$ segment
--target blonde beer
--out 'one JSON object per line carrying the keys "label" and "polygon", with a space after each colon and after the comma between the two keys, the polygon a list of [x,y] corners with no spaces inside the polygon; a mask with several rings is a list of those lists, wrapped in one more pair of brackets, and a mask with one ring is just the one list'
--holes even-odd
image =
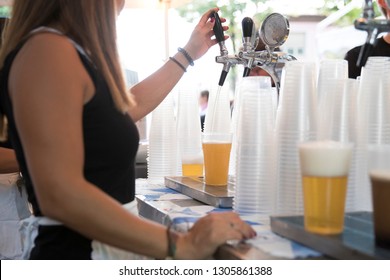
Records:
{"label": "blonde beer", "polygon": [[308,142],[304,143],[299,146],[304,202],[304,225],[306,230],[311,232],[323,234],[338,234],[343,231],[344,221],[344,216],[347,187],[347,181],[352,148],[351,144],[328,141],[317,142]]}
{"label": "blonde beer", "polygon": [[185,176],[203,176],[203,164],[191,163],[183,163],[182,166],[182,175]]}
{"label": "blonde beer", "polygon": [[338,233],[343,232],[345,202],[346,198],[347,176],[339,177],[315,177],[303,176],[303,189],[304,201],[305,223],[305,227],[308,231],[326,234]]}
{"label": "blonde beer", "polygon": [[205,169],[205,182],[207,185],[220,186],[226,186],[228,182],[228,177],[229,165],[231,146],[231,142],[203,142],[204,165]]}

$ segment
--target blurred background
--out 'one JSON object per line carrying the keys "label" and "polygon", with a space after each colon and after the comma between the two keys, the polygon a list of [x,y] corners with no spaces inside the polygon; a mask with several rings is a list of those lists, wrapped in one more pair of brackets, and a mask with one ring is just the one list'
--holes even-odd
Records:
{"label": "blurred background", "polygon": [[[354,28],[354,20],[361,16],[364,0],[220,0],[216,1],[206,0],[126,0],[126,5],[118,19],[118,47],[123,66],[129,86],[145,78],[163,64],[169,57],[177,52],[177,48],[185,45],[194,27],[198,22],[202,14],[210,8],[218,6],[220,10],[219,15],[227,19],[229,30],[225,33],[231,37],[225,42],[230,54],[237,54],[242,44],[241,20],[245,17],[250,17],[254,20],[257,30],[266,16],[274,12],[282,14],[288,18],[290,25],[290,33],[288,39],[281,47],[281,51],[291,54],[299,60],[313,61],[318,62],[323,59],[334,58],[343,58],[346,52],[350,49],[365,42],[367,34]],[[220,54],[219,47],[215,45],[207,54],[195,62],[195,67],[189,67],[183,81],[193,87],[194,91],[199,93],[203,90],[212,91],[216,89],[221,71],[223,65],[215,63],[215,57]],[[237,66],[230,70],[228,77],[223,88],[228,91],[233,101],[235,88],[243,72],[242,66]],[[141,141],[147,142],[149,117],[137,123],[141,136]],[[0,16],[4,17],[10,14],[12,0],[0,0]],[[375,2],[375,12],[377,17],[382,16]]]}
{"label": "blurred background", "polygon": [[[287,17],[290,23],[290,35],[286,42],[282,45],[281,50],[290,54],[301,60],[319,61],[326,58],[343,58],[347,50],[364,42],[366,38],[366,32],[356,30],[353,25],[354,20],[361,15],[363,0],[301,0],[297,1],[287,0],[195,0],[126,0],[126,5],[118,20],[118,42],[121,59],[124,67],[129,85],[133,84],[149,75],[166,61],[169,56],[174,54],[179,46],[184,46],[201,15],[210,8],[216,6],[220,8],[220,16],[226,18],[229,29],[227,33],[230,37],[226,43],[230,55],[237,53],[242,44],[241,20],[245,17],[252,17],[258,29],[263,19],[272,12],[280,13]],[[190,67],[187,75],[191,76],[191,80],[199,91],[206,89],[212,90],[217,83],[222,65],[215,63],[215,56],[219,56],[219,49],[216,45],[203,57],[196,62],[196,67]],[[233,69],[229,74],[226,87],[234,94],[236,80],[240,77],[243,69]],[[10,12],[12,0],[0,0],[0,16],[7,16]],[[376,16],[382,16],[375,3]]]}
{"label": "blurred background", "polygon": [[[121,13],[118,23],[118,37],[121,56],[125,68],[137,72],[139,79],[143,79],[163,63],[168,57],[176,52],[177,47],[184,45],[189,37],[192,30],[202,14],[211,7],[217,6],[221,9],[219,14],[227,19],[227,24],[230,28],[227,33],[230,37],[226,43],[230,55],[237,53],[242,44],[241,20],[247,16],[253,18],[258,29],[261,25],[262,20],[271,13],[276,12],[285,15],[290,23],[290,36],[280,50],[290,54],[301,60],[319,61],[326,58],[343,58],[347,50],[364,42],[366,38],[366,33],[355,29],[352,23],[361,15],[363,0],[302,0],[298,1],[286,0],[221,0],[217,1],[203,0],[160,0],[138,1],[127,0],[125,10]],[[196,81],[199,91],[205,88],[212,89],[218,81],[222,65],[215,63],[215,56],[219,55],[219,49],[216,45],[206,55],[196,62],[196,67],[189,69],[192,80]],[[234,69],[229,75],[227,86],[234,92],[235,82],[242,73],[242,69]],[[379,9],[375,6],[377,17],[381,16]]]}

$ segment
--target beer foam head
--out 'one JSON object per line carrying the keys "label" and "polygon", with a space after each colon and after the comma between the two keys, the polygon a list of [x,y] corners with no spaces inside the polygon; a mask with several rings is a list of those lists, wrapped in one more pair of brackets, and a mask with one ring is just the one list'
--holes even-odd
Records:
{"label": "beer foam head", "polygon": [[197,154],[183,154],[181,158],[182,162],[182,164],[203,164],[204,159],[203,158],[203,153],[199,153]]}
{"label": "beer foam head", "polygon": [[202,136],[202,140],[203,144],[207,143],[208,144],[227,144],[232,142],[232,133],[224,133],[210,132],[208,133],[203,133]]}
{"label": "beer foam head", "polygon": [[311,142],[307,142],[299,144],[300,166],[302,175],[307,176],[332,177],[336,177],[348,175],[352,151],[352,144],[330,141],[315,141]]}
{"label": "beer foam head", "polygon": [[370,170],[369,174],[371,179],[377,179],[375,180],[385,181],[389,182],[389,187],[390,185],[390,170],[388,169],[372,169],[374,170]]}

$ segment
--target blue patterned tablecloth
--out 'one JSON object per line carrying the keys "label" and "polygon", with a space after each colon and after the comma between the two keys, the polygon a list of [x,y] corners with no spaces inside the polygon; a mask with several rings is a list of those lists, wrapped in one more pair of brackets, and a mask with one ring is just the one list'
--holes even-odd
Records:
{"label": "blue patterned tablecloth", "polygon": [[[138,204],[140,215],[146,218],[165,224],[173,223],[176,229],[182,231],[188,230],[197,219],[212,212],[231,211],[233,209],[220,208],[216,208],[212,206],[206,205],[191,198],[166,187],[162,184],[150,184],[144,179],[137,179],[136,189]],[[257,231],[257,237],[246,242],[265,253],[278,258],[293,259],[302,258],[319,257],[321,254],[311,249],[277,235],[271,231],[270,224],[270,220],[268,215],[241,215],[241,218],[251,225]]]}

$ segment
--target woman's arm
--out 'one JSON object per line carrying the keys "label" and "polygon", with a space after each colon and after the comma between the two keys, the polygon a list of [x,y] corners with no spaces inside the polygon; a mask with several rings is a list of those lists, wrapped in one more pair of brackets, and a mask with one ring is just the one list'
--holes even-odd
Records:
{"label": "woman's arm", "polygon": [[16,159],[15,152],[11,149],[0,147],[0,174],[5,173],[12,173],[19,172],[19,168],[18,163]]}
{"label": "woman's arm", "polygon": [[[151,112],[162,101],[178,82],[184,73],[184,72],[175,62],[168,60],[163,66],[150,76],[131,88],[131,92],[134,96],[137,103],[136,107],[131,109],[130,114],[135,122],[139,120]],[[201,18],[191,35],[189,41],[184,48],[194,60],[196,60],[205,54],[209,48],[217,43],[216,39],[212,39],[213,33],[214,20],[210,18],[211,13],[220,9],[214,8],[206,12]],[[181,52],[177,52],[173,57],[186,68],[189,66],[189,62]],[[225,22],[225,18],[221,18],[221,22]],[[229,29],[225,25],[224,30]]]}

